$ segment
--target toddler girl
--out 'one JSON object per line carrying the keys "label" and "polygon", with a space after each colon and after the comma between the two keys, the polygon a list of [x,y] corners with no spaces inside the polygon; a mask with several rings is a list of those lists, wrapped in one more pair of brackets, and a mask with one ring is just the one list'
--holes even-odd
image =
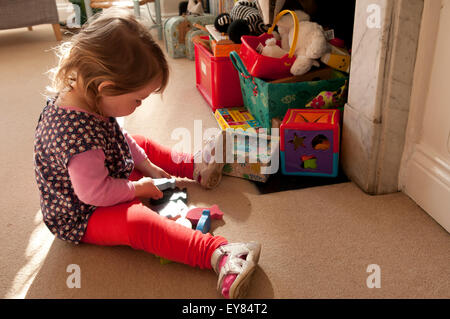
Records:
{"label": "toddler girl", "polygon": [[[213,268],[219,276],[218,288],[225,298],[238,298],[244,295],[250,278],[259,259],[261,245],[255,242],[243,243],[228,243],[225,238],[192,230],[163,217],[142,204],[138,198],[161,199],[162,193],[154,184],[152,178],[176,176],[194,179],[206,188],[213,188],[220,182],[223,165],[214,161],[196,163],[192,155],[176,153],[142,136],[131,136],[121,129],[115,118],[131,114],[149,94],[162,92],[167,85],[169,72],[167,62],[161,49],[153,40],[148,30],[126,11],[115,9],[108,9],[87,25],[67,43],[60,46],[59,64],[55,71],[53,86],[58,94],[47,103],[40,116],[36,130],[34,151],[36,180],[38,185],[43,219],[49,230],[59,238],[76,244],[85,243],[100,245],[127,245],[178,262],[202,268]],[[215,142],[224,137],[217,135]]]}

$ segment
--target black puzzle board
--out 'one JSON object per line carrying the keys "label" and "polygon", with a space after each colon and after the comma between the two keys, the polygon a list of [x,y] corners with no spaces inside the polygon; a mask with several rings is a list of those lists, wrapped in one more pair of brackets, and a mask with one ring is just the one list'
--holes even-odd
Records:
{"label": "black puzzle board", "polygon": [[305,176],[283,175],[280,169],[277,173],[270,176],[266,183],[258,182],[254,182],[258,189],[261,194],[266,194],[279,192],[291,190],[308,188],[313,187],[323,186],[348,182],[350,181],[345,174],[341,168],[339,168],[338,175],[337,177],[321,177]]}
{"label": "black puzzle board", "polygon": [[166,204],[171,201],[175,202],[179,200],[182,200],[186,205],[188,202],[187,193],[187,189],[185,188],[181,189],[177,187],[173,188],[175,189],[170,189],[170,188],[163,191],[162,190],[163,196],[161,199],[156,200],[154,199],[150,199],[150,205],[155,206]]}

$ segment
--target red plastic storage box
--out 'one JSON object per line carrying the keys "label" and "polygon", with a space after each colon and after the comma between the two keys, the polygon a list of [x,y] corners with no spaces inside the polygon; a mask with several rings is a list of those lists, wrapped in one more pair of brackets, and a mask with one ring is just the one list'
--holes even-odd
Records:
{"label": "red plastic storage box", "polygon": [[[237,71],[234,67],[229,57],[215,57],[211,52],[201,45],[195,42],[195,56],[196,78],[196,86],[197,88],[211,107],[213,111],[220,108],[243,106],[243,101],[239,77]],[[205,39],[209,37],[201,37]]]}

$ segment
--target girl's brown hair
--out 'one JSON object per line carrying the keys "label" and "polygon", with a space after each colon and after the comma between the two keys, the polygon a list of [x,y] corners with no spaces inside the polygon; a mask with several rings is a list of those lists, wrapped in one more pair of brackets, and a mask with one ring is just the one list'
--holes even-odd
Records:
{"label": "girl's brown hair", "polygon": [[160,80],[160,85],[156,92],[162,92],[168,83],[169,69],[164,54],[159,46],[153,39],[148,29],[137,20],[132,13],[123,9],[111,8],[95,16],[90,23],[84,25],[79,33],[73,36],[69,42],[64,43],[57,48],[59,59],[58,67],[53,70],[52,90],[59,92],[71,88],[71,84],[76,80],[78,88],[81,85],[87,103],[96,113],[100,113],[98,107],[99,96],[98,87],[102,81],[112,81],[114,85],[104,87],[101,94],[113,96],[132,92],[137,90],[154,80]]}

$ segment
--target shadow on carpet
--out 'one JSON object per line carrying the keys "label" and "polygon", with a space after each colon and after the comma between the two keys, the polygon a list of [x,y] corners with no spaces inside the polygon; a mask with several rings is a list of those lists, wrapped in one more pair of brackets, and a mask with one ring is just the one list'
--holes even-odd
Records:
{"label": "shadow on carpet", "polygon": [[298,189],[330,185],[348,182],[350,181],[341,168],[340,167],[337,177],[321,177],[303,176],[283,175],[279,169],[279,172],[269,177],[266,183],[258,182],[254,182],[258,189],[261,194],[266,194],[279,192]]}

